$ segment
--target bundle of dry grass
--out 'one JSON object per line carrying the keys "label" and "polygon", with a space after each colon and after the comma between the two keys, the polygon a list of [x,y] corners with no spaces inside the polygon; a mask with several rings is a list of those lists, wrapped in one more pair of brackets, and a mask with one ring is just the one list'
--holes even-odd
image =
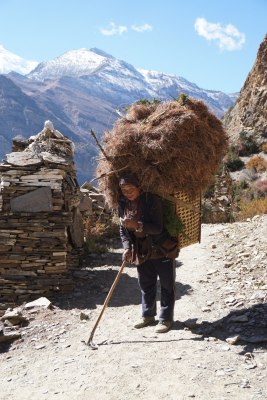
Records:
{"label": "bundle of dry grass", "polygon": [[103,142],[105,156],[101,157],[97,170],[97,176],[103,176],[99,181],[99,186],[101,191],[105,196],[108,205],[112,208],[117,207],[119,194],[118,181],[121,175],[126,172],[131,172],[137,175],[143,190],[159,193],[163,196],[183,190],[192,197],[207,187],[223,156],[227,145],[227,137],[220,122],[207,108],[201,101],[187,98],[182,100],[165,102],[160,104],[156,103],[140,104],[136,103],[131,106],[125,118],[118,119],[112,130],[104,135]]}

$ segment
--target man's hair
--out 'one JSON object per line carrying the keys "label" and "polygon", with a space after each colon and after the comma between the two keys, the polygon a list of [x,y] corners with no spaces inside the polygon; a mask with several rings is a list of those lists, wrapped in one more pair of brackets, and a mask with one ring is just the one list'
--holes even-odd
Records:
{"label": "man's hair", "polygon": [[139,181],[136,175],[132,173],[127,173],[123,175],[122,175],[119,180],[119,186],[128,185],[126,184],[131,184],[137,187],[139,187],[140,186]]}

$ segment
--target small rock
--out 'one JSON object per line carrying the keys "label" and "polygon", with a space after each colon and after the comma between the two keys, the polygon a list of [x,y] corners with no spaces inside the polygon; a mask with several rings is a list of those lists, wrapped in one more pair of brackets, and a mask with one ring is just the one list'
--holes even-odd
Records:
{"label": "small rock", "polygon": [[81,312],[80,315],[80,320],[89,320],[89,315],[83,312]]}
{"label": "small rock", "polygon": [[250,300],[255,300],[259,299],[260,300],[264,300],[266,296],[266,295],[267,294],[262,291],[257,291],[259,292],[255,292],[250,298]]}
{"label": "small rock", "polygon": [[229,372],[233,372],[236,370],[232,368],[227,368],[226,367],[225,372],[231,373]]}
{"label": "small rock", "polygon": [[237,302],[235,305],[236,308],[240,307],[244,305],[244,302],[240,301],[241,302]]}
{"label": "small rock", "polygon": [[248,252],[245,252],[240,255],[243,257],[249,257],[252,255]]}
{"label": "small rock", "polygon": [[211,275],[216,273],[218,271],[216,270],[209,270],[207,273],[207,275]]}
{"label": "small rock", "polygon": [[172,359],[175,360],[180,360],[183,358],[180,356],[173,356]]}
{"label": "small rock", "polygon": [[245,365],[245,369],[250,370],[250,369],[254,369],[258,366],[257,365],[256,363],[253,363]]}
{"label": "small rock", "polygon": [[220,370],[216,371],[216,376],[225,376],[225,372],[223,370]]}
{"label": "small rock", "polygon": [[214,304],[214,301],[210,300],[206,302],[207,306],[210,306]]}
{"label": "small rock", "polygon": [[3,332],[0,332],[0,343],[9,342],[19,339],[21,339],[21,334],[15,333],[4,334]]}
{"label": "small rock", "polygon": [[230,345],[234,345],[240,340],[240,336],[238,335],[235,336],[226,338],[226,342],[230,344]]}
{"label": "small rock", "polygon": [[247,315],[243,314],[244,315],[239,315],[233,316],[229,318],[229,322],[247,322],[249,319]]}
{"label": "small rock", "polygon": [[231,296],[230,296],[226,298],[225,301],[226,304],[231,304],[237,301],[235,297]]}
{"label": "small rock", "polygon": [[35,349],[38,350],[42,349],[46,347],[43,343],[42,345],[39,345],[35,346]]}
{"label": "small rock", "polygon": [[250,384],[249,380],[245,379],[244,378],[241,382],[240,387],[243,388],[250,388],[251,387]]}
{"label": "small rock", "polygon": [[224,265],[225,268],[228,268],[233,265],[233,262],[229,261],[230,262],[225,262]]}
{"label": "small rock", "polygon": [[51,308],[51,301],[44,297],[42,297],[34,301],[27,303],[26,304],[24,307],[25,309],[36,308],[40,308],[47,309]]}
{"label": "small rock", "polygon": [[73,359],[67,359],[63,362],[66,364],[70,364],[69,363],[75,362],[75,359],[71,358]]}
{"label": "small rock", "polygon": [[2,321],[8,321],[13,325],[17,325],[21,323],[22,322],[28,321],[26,317],[23,316],[21,310],[19,309],[8,309],[5,313],[1,318]]}

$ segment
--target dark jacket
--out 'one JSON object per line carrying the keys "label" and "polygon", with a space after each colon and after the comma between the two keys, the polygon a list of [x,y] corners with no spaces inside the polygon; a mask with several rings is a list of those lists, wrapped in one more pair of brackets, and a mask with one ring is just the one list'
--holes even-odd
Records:
{"label": "dark jacket", "polygon": [[[140,195],[138,206],[139,211],[140,209],[140,217],[137,219],[143,223],[143,234],[151,236],[152,243],[160,243],[161,239],[162,238],[166,237],[167,232],[166,231],[163,224],[163,208],[162,201],[160,197],[154,194],[147,192],[145,192]],[[134,246],[136,242],[136,238],[134,232],[127,229],[120,224],[120,235],[122,243],[124,249],[130,249]],[[119,204],[119,217],[124,217],[125,208],[127,207],[127,199],[122,199]]]}

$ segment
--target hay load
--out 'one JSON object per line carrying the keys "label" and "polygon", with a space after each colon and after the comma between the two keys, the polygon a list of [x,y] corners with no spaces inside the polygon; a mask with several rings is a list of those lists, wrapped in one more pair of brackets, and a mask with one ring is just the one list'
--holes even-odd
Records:
{"label": "hay load", "polygon": [[112,130],[104,135],[103,142],[103,150],[104,154],[100,159],[97,170],[97,177],[101,177],[99,181],[99,188],[104,195],[108,204],[112,209],[117,207],[119,195],[118,181],[121,174],[127,172],[134,172],[138,177],[143,190],[157,193],[164,197],[182,191],[187,194],[189,198],[193,198],[207,187],[223,156],[227,146],[227,137],[219,119],[207,110],[207,106],[201,102],[182,95],[179,100],[162,103],[154,102],[136,103],[131,106],[125,118],[120,118],[115,124]]}

